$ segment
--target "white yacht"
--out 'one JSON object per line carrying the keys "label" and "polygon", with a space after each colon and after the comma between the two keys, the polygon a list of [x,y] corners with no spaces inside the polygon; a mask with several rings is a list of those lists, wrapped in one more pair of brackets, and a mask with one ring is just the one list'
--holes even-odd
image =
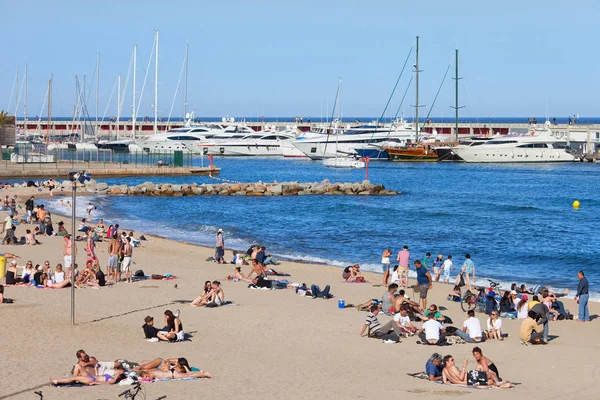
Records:
{"label": "white yacht", "polygon": [[353,154],[357,153],[356,149],[360,149],[366,147],[370,144],[375,144],[387,141],[394,138],[403,139],[407,139],[412,137],[414,133],[409,127],[393,125],[387,126],[373,126],[367,125],[353,128],[341,134],[332,135],[322,134],[304,137],[300,137],[292,143],[300,150],[309,157],[314,160],[338,157],[339,153],[348,154]]}
{"label": "white yacht", "polygon": [[452,153],[459,157],[465,162],[474,163],[532,163],[565,162],[574,161],[575,157],[571,154],[567,152],[568,143],[565,139],[561,139],[551,135],[548,131],[544,131],[538,135],[534,130],[530,134],[524,135],[507,135],[491,139],[479,145],[460,145],[452,148]]}
{"label": "white yacht", "polygon": [[257,132],[238,138],[233,137],[229,139],[217,139],[206,145],[205,149],[203,153],[208,155],[229,156],[282,156],[282,151],[281,147],[282,143],[290,142],[296,138],[295,130],[288,129],[280,131],[273,129]]}

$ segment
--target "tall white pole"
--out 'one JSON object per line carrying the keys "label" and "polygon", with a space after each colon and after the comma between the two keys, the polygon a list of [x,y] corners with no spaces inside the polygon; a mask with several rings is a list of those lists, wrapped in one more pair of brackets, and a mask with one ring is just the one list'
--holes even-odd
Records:
{"label": "tall white pole", "polygon": [[24,97],[24,133],[26,136],[27,130],[27,74],[28,66],[26,62],[25,67],[25,78]]}
{"label": "tall white pole", "polygon": [[119,124],[121,108],[121,76],[119,73],[118,78],[118,87],[117,108],[116,129],[116,139],[119,140]]}
{"label": "tall white pole", "polygon": [[136,75],[137,53],[137,45],[134,45],[133,56],[133,93],[132,126],[132,139],[135,138],[136,122]]}
{"label": "tall white pole", "polygon": [[96,130],[99,130],[98,125],[98,115],[99,95],[99,89],[100,71],[99,66],[100,68],[100,53],[98,53],[97,56],[96,75],[97,73],[96,86],[96,99],[95,110],[96,118],[95,116],[96,126]]}
{"label": "tall white pole", "polygon": [[189,43],[186,42],[186,46],[185,65],[185,76],[184,97],[184,114],[183,112],[184,121],[187,117],[187,99],[188,79],[188,61],[189,47]]}
{"label": "tall white pole", "polygon": [[16,124],[18,110],[19,96],[19,67],[17,64],[16,68],[16,72],[15,85],[16,89],[15,96],[16,103],[15,101],[15,109],[14,114],[15,122]]}
{"label": "tall white pole", "polygon": [[156,44],[155,53],[156,51],[155,58],[155,88],[154,111],[154,132],[157,133],[158,131],[158,123],[157,125],[158,119],[158,68],[159,46],[159,30],[156,30]]}
{"label": "tall white pole", "polygon": [[83,86],[82,101],[81,112],[80,110],[81,115],[80,122],[81,120],[80,142],[83,143],[86,135],[86,129],[87,127],[85,122],[86,120],[86,112],[87,108],[86,97],[86,76],[84,73],[83,80]]}

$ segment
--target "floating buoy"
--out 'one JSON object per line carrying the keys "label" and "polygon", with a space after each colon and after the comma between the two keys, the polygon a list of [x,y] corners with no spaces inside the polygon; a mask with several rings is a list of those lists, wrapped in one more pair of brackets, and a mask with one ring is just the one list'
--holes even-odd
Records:
{"label": "floating buoy", "polygon": [[577,200],[575,200],[572,204],[573,208],[578,209],[580,206],[580,202]]}

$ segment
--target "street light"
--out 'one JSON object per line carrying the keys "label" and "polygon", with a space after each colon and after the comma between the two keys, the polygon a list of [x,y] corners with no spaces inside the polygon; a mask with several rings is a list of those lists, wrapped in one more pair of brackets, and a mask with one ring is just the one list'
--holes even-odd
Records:
{"label": "street light", "polygon": [[75,243],[76,221],[76,192],[77,182],[83,183],[91,179],[91,176],[84,171],[76,170],[72,170],[67,174],[72,183],[72,223],[71,246],[71,316],[72,324],[75,325],[75,273],[76,249]]}

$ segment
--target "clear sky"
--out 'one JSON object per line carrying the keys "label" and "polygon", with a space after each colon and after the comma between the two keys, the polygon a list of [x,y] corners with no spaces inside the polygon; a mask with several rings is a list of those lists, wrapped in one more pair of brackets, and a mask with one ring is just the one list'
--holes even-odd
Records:
{"label": "clear sky", "polygon": [[[371,116],[380,115],[411,47],[420,35],[420,91],[421,115],[427,114],[457,45],[460,51],[460,91],[463,116],[497,117],[504,116],[599,116],[600,68],[598,42],[600,2],[592,0],[448,1],[441,0],[417,1],[286,1],[181,0],[27,1],[0,0],[3,12],[0,33],[3,49],[0,58],[0,110],[8,107],[18,64],[21,76],[28,62],[28,116],[39,116],[51,71],[54,75],[53,112],[55,116],[71,116],[75,102],[74,76],[87,75],[88,86],[94,75],[97,53],[101,53],[99,108],[102,116],[119,73],[125,81],[134,43],[138,45],[137,86],[140,93],[156,29],[160,29],[159,86],[159,115],[168,116],[184,59],[186,41],[190,43],[188,109],[201,116],[310,116],[315,120],[332,107],[338,76],[342,77],[342,116]],[[453,115],[454,88],[453,64],[431,115],[445,118]],[[152,115],[154,83],[152,62],[139,116]],[[414,55],[414,50],[387,115],[394,115],[410,78]],[[414,116],[414,85],[401,110],[407,116]],[[131,77],[122,114],[131,115]],[[183,115],[182,85],[172,114]],[[92,116],[95,108],[95,91],[91,89],[88,104]],[[116,92],[106,115],[116,115]],[[14,98],[9,112],[14,113]],[[23,115],[21,97],[19,115]]]}

